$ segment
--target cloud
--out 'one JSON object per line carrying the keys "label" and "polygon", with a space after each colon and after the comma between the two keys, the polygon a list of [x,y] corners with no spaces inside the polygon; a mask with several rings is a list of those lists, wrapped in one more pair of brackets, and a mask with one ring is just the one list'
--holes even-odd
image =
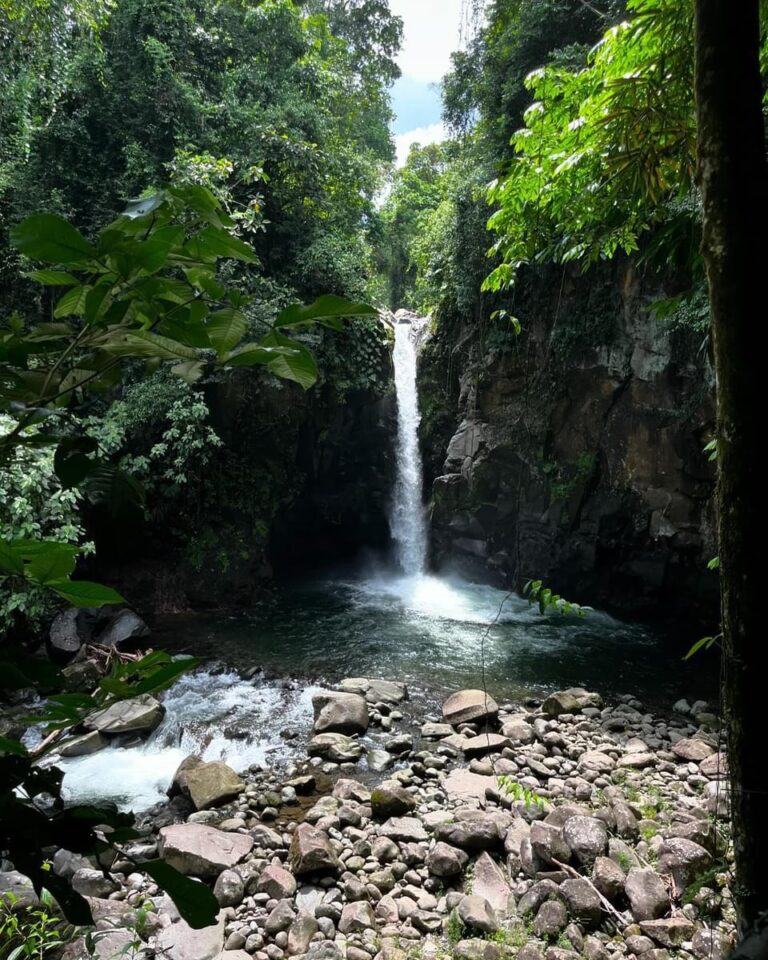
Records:
{"label": "cloud", "polygon": [[405,76],[427,83],[440,81],[450,68],[450,55],[459,45],[459,31],[461,19],[461,0],[390,0],[390,7],[393,13],[402,17],[404,21],[404,44],[397,61]]}
{"label": "cloud", "polygon": [[396,149],[396,165],[401,168],[405,163],[412,143],[418,143],[423,146],[429,144],[443,142],[447,136],[446,126],[441,121],[426,126],[419,127],[404,133],[399,134],[394,137]]}

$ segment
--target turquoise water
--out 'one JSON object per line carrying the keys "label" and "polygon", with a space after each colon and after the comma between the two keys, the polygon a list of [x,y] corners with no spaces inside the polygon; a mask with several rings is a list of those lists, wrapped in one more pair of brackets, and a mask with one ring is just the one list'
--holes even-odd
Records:
{"label": "turquoise water", "polygon": [[693,638],[663,637],[643,626],[621,622],[595,610],[584,617],[542,616],[519,597],[488,586],[451,578],[427,576],[399,577],[379,574],[366,577],[316,579],[280,587],[246,614],[165,617],[158,626],[158,645],[220,661],[241,670],[260,667],[270,676],[288,676],[315,681],[336,681],[345,676],[372,676],[404,680],[437,696],[447,691],[481,685],[484,673],[489,691],[502,698],[538,695],[563,686],[582,685],[607,695],[632,694],[656,706],[670,706],[679,696],[710,697],[715,691],[714,660],[702,658],[686,663],[681,658]]}

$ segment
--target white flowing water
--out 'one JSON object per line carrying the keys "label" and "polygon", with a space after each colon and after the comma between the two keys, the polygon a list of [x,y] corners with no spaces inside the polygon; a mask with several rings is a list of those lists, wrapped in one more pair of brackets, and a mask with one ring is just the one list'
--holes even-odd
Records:
{"label": "white flowing water", "polygon": [[414,327],[408,322],[398,322],[395,328],[395,344],[393,356],[397,405],[396,476],[390,520],[391,533],[396,547],[396,559],[399,567],[407,577],[417,577],[425,572],[427,552],[427,524],[422,495],[423,478],[418,433],[420,419],[417,383],[417,354]]}

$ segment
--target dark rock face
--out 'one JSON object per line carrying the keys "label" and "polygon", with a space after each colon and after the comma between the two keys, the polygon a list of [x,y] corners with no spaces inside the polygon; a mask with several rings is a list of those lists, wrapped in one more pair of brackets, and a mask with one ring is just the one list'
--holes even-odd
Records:
{"label": "dark rock face", "polygon": [[516,311],[523,321],[523,333],[499,343],[479,325],[439,324],[437,333],[426,345],[419,360],[427,482],[431,485],[431,514],[435,562],[506,584],[530,570],[567,598],[640,614],[697,610],[705,617],[716,607],[717,580],[705,567],[715,552],[711,505],[714,471],[703,450],[713,426],[712,377],[700,333],[668,329],[649,309],[653,302],[670,296],[659,280],[643,277],[627,260],[581,278],[569,271],[540,272],[518,291]]}

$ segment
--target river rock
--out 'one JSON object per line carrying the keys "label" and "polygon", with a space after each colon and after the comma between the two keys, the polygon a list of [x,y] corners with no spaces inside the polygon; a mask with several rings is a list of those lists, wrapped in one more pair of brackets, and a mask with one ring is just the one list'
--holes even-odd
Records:
{"label": "river rock", "polygon": [[421,821],[414,817],[393,817],[386,821],[380,828],[380,835],[389,839],[409,843],[418,843],[427,841],[429,837]]}
{"label": "river rock", "polygon": [[144,621],[134,612],[128,609],[119,610],[115,615],[99,633],[95,641],[101,645],[123,649],[136,645],[150,634],[150,630]]}
{"label": "river rock", "polygon": [[60,661],[73,658],[87,638],[82,636],[80,610],[76,608],[68,608],[58,613],[51,624],[48,639],[52,657]]}
{"label": "river rock", "polygon": [[156,955],[167,960],[215,960],[223,950],[224,942],[224,910],[217,915],[216,921],[213,925],[199,929],[193,929],[182,919],[176,915],[172,922],[161,928],[157,935],[155,949]]}
{"label": "river rock", "polygon": [[596,818],[583,816],[574,816],[566,820],[563,826],[563,837],[575,858],[583,865],[591,865],[597,857],[602,855],[607,847],[608,839],[608,833],[605,823],[601,820]]}
{"label": "river rock", "polygon": [[319,925],[314,916],[305,911],[300,911],[298,915],[289,928],[286,949],[288,956],[297,956],[305,954],[314,936],[319,931]]}
{"label": "river rock", "polygon": [[364,804],[369,803],[371,798],[371,792],[365,785],[356,780],[348,778],[340,778],[334,785],[332,793],[333,797],[343,801],[350,800]]}
{"label": "river rock", "polygon": [[88,867],[82,867],[76,870],[71,878],[71,886],[75,891],[83,896],[106,899],[118,889],[118,884],[100,870],[95,869],[89,865]]}
{"label": "river rock", "polygon": [[581,924],[587,927],[596,927],[601,921],[601,903],[598,895],[590,883],[585,878],[572,878],[564,881],[559,887],[559,891],[566,904],[569,914]]}
{"label": "river rock", "polygon": [[327,835],[321,830],[307,823],[301,823],[293,834],[288,856],[291,869],[296,876],[330,872],[337,873],[340,867],[339,861]]}
{"label": "river rock", "polygon": [[390,780],[383,782],[371,791],[370,800],[373,816],[377,819],[386,819],[393,816],[398,816],[409,813],[416,807],[416,798],[404,788],[398,781]]}
{"label": "river rock", "polygon": [[683,738],[674,743],[671,748],[674,754],[684,760],[688,761],[699,762],[716,752],[714,747],[699,738]]}
{"label": "river rock", "polygon": [[442,714],[445,721],[453,726],[457,726],[462,723],[494,719],[498,713],[498,705],[491,695],[481,690],[467,689],[451,694],[442,706]]}
{"label": "river rock", "polygon": [[505,747],[511,747],[512,743],[510,739],[499,734],[491,733],[487,733],[466,739],[462,746],[463,752],[468,756],[483,756],[489,753],[500,753]]}
{"label": "river rock", "polygon": [[239,795],[244,790],[245,785],[232,768],[220,761],[196,763],[185,770],[184,775],[186,791],[197,810],[203,810],[223,803]]}
{"label": "river rock", "polygon": [[9,895],[14,899],[11,905],[12,912],[19,912],[39,905],[39,899],[34,890],[32,882],[28,877],[16,870],[0,872],[0,901]]}
{"label": "river rock", "polygon": [[592,750],[586,752],[579,758],[578,765],[579,770],[595,773],[610,773],[616,766],[614,759],[604,752]]}
{"label": "river rock", "polygon": [[664,947],[673,948],[679,947],[683,941],[690,940],[694,932],[694,923],[682,916],[670,917],[672,918],[641,921],[640,926],[643,933]]}
{"label": "river rock", "polygon": [[80,661],[75,661],[62,668],[61,673],[64,679],[66,690],[72,692],[89,692],[97,686],[102,676],[99,664],[94,660],[89,659]]}
{"label": "river rock", "polygon": [[705,776],[716,779],[726,779],[729,774],[728,764],[726,754],[722,752],[717,752],[706,757],[700,762],[699,767],[701,773]]}
{"label": "river rock", "polygon": [[237,907],[242,903],[245,892],[245,886],[243,878],[238,871],[231,869],[227,869],[220,874],[215,883],[213,893],[221,907]]}
{"label": "river rock", "polygon": [[452,948],[452,956],[458,960],[501,960],[503,954],[499,945],[488,940],[477,938],[462,939]]}
{"label": "river rock", "polygon": [[598,856],[595,860],[592,872],[592,880],[597,890],[611,902],[615,902],[623,894],[626,876],[620,866],[608,857]]}
{"label": "river rock", "polygon": [[63,757],[73,757],[89,755],[105,748],[109,744],[109,740],[97,731],[92,731],[83,735],[65,740],[58,748],[59,754]]}
{"label": "river rock", "polygon": [[343,907],[338,926],[339,931],[346,934],[351,933],[361,933],[369,929],[375,929],[376,924],[374,912],[370,904],[364,900],[347,904]]}
{"label": "river rock", "polygon": [[357,734],[363,733],[368,729],[369,718],[366,700],[358,694],[333,691],[323,691],[312,697],[314,713],[314,731],[319,734],[326,733]]}
{"label": "river rock", "polygon": [[491,934],[497,931],[500,925],[499,919],[492,907],[483,897],[472,895],[465,895],[460,899],[457,910],[458,915],[463,925],[471,930],[476,930],[482,933]]}
{"label": "river rock", "polygon": [[681,837],[669,837],[663,841],[659,849],[658,871],[662,874],[666,874],[671,876],[678,891],[682,891],[686,886],[695,880],[712,865],[712,858],[709,852],[697,843]]}
{"label": "river rock", "polygon": [[535,738],[535,733],[531,724],[525,719],[520,716],[508,718],[501,727],[501,734],[508,739],[514,744],[529,744],[533,742]]}
{"label": "river rock", "polygon": [[574,695],[568,691],[560,691],[549,695],[542,704],[542,711],[553,719],[565,714],[578,713],[581,709],[581,705],[579,699]]}
{"label": "river rock", "polygon": [[435,722],[427,722],[422,725],[421,730],[421,736],[427,739],[440,739],[453,735],[453,729],[450,724]]}
{"label": "river rock", "polygon": [[263,870],[258,879],[256,886],[257,892],[267,893],[271,899],[279,900],[292,898],[296,892],[297,884],[293,875],[284,868],[276,864],[270,864]]}
{"label": "river rock", "polygon": [[430,850],[426,862],[427,868],[432,875],[441,878],[448,878],[461,874],[468,863],[469,858],[467,853],[439,840]]}
{"label": "river rock", "polygon": [[149,694],[143,694],[134,698],[117,702],[93,714],[85,720],[83,725],[86,730],[98,732],[106,736],[114,736],[126,734],[148,734],[160,724],[165,712],[164,707]]}
{"label": "river rock", "polygon": [[567,910],[563,902],[559,900],[547,900],[539,907],[533,922],[533,930],[537,936],[547,939],[555,939],[563,932],[568,922],[568,915]]}
{"label": "river rock", "polygon": [[669,896],[666,886],[660,876],[653,870],[649,868],[630,868],[625,883],[625,892],[630,905],[633,918],[638,921],[648,921],[663,917],[669,908]]}
{"label": "river rock", "polygon": [[435,832],[437,838],[452,846],[461,848],[470,852],[479,852],[497,847],[501,845],[502,838],[497,820],[488,817],[462,820],[439,825]]}
{"label": "river rock", "polygon": [[491,859],[487,852],[483,852],[475,862],[472,883],[472,893],[485,899],[501,919],[506,918],[510,911],[510,903],[511,891],[507,877],[495,861]]}
{"label": "river rock", "polygon": [[160,855],[173,867],[185,874],[206,879],[217,877],[222,871],[233,867],[247,856],[253,846],[253,837],[236,833],[226,833],[212,827],[194,823],[168,825],[160,830],[158,847]]}
{"label": "river rock", "polygon": [[310,756],[318,756],[337,763],[356,762],[363,756],[363,747],[358,741],[341,733],[325,732],[313,736],[308,745],[308,752]]}
{"label": "river rock", "polygon": [[408,692],[405,683],[378,679],[360,678],[345,678],[339,685],[339,690],[364,696],[368,703],[382,703],[394,705],[408,699]]}

